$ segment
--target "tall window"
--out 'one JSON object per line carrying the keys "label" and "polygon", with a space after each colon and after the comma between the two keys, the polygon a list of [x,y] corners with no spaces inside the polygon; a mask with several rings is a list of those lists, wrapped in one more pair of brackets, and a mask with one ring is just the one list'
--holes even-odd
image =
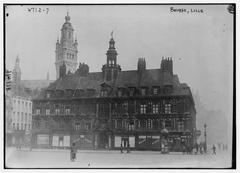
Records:
{"label": "tall window", "polygon": [[102,90],[101,93],[102,98],[103,97],[107,97],[107,90]]}
{"label": "tall window", "polygon": [[65,110],[66,115],[69,115],[70,114],[70,110],[71,109],[67,108]]}
{"label": "tall window", "polygon": [[20,121],[20,115],[18,111],[17,114],[17,121]]}
{"label": "tall window", "polygon": [[128,124],[128,129],[129,131],[134,130],[135,125],[134,127],[134,121],[132,120],[130,120]]}
{"label": "tall window", "polygon": [[13,123],[13,129],[15,129],[15,123]]}
{"label": "tall window", "polygon": [[74,128],[74,130],[77,130],[75,131],[80,130],[80,123],[75,123]]}
{"label": "tall window", "polygon": [[159,111],[158,104],[153,104],[152,108],[153,110],[152,109],[153,114],[157,114]]}
{"label": "tall window", "polygon": [[23,112],[21,112],[21,121],[23,121],[24,117]]}
{"label": "tall window", "polygon": [[58,115],[60,114],[60,109],[58,108],[55,109],[55,114]]}
{"label": "tall window", "polygon": [[27,113],[25,113],[25,120],[27,123]]}
{"label": "tall window", "polygon": [[140,112],[141,114],[145,114],[146,113],[146,109],[147,105],[145,104],[141,104],[140,108]]}
{"label": "tall window", "polygon": [[165,112],[166,114],[170,114],[171,112],[171,104],[165,104]]}
{"label": "tall window", "polygon": [[36,114],[39,115],[40,115],[40,109],[36,109]]}
{"label": "tall window", "polygon": [[50,98],[50,93],[47,93],[47,98]]}
{"label": "tall window", "polygon": [[19,130],[19,123],[17,123],[17,130]]}
{"label": "tall window", "polygon": [[46,109],[46,115],[50,115],[50,109]]}

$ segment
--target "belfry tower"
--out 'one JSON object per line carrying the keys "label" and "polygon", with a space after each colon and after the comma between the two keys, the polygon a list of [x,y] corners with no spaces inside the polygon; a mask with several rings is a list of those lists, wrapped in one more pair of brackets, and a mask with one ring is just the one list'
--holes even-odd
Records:
{"label": "belfry tower", "polygon": [[61,31],[61,35],[60,42],[58,38],[56,45],[56,52],[55,50],[56,56],[55,64],[56,68],[56,78],[57,80],[60,76],[60,66],[62,66],[65,62],[66,69],[66,73],[69,71],[73,73],[76,71],[77,67],[77,55],[78,51],[77,46],[78,46],[77,39],[74,40],[73,36],[73,32],[74,30],[70,22],[70,17],[68,13],[67,12],[67,16],[65,16],[65,22],[62,27]]}
{"label": "belfry tower", "polygon": [[20,61],[18,54],[15,62],[15,65],[13,71],[13,81],[14,85],[19,86],[21,81],[21,76]]}
{"label": "belfry tower", "polygon": [[111,38],[109,42],[109,47],[106,54],[107,56],[107,62],[102,68],[103,75],[103,79],[106,81],[115,81],[118,75],[121,70],[120,64],[119,66],[117,63],[117,52],[115,48],[115,42],[113,38],[113,30],[111,33]]}

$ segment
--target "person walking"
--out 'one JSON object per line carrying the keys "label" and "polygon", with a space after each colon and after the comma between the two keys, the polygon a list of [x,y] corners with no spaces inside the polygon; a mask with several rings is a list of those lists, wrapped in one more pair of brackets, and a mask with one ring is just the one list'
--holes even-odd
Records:
{"label": "person walking", "polygon": [[70,155],[70,159],[71,161],[75,161],[76,159],[76,149],[75,144],[73,141],[71,148]]}
{"label": "person walking", "polygon": [[201,142],[199,147],[200,149],[200,154],[203,154],[203,146]]}
{"label": "person walking", "polygon": [[216,148],[214,144],[212,148],[213,152],[212,154],[216,155]]}
{"label": "person walking", "polygon": [[195,154],[198,154],[198,143],[196,141],[195,147],[196,149]]}
{"label": "person walking", "polygon": [[127,153],[130,153],[130,145],[128,141],[127,148]]}
{"label": "person walking", "polygon": [[121,143],[120,150],[122,154],[123,152],[123,147]]}

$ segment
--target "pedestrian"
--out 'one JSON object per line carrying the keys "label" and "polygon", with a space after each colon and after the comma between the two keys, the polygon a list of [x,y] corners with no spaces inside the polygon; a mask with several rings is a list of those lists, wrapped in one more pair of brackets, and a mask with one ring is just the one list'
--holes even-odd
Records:
{"label": "pedestrian", "polygon": [[200,154],[203,154],[203,146],[201,142],[199,148],[200,150]]}
{"label": "pedestrian", "polygon": [[212,148],[213,152],[212,154],[216,155],[216,148],[214,144]]}
{"label": "pedestrian", "polygon": [[70,155],[70,159],[71,161],[75,161],[76,157],[76,149],[75,144],[73,141],[71,148]]}
{"label": "pedestrian", "polygon": [[198,143],[196,141],[195,147],[196,149],[195,154],[199,153],[198,152]]}
{"label": "pedestrian", "polygon": [[121,143],[120,150],[122,154],[123,152],[123,147]]}
{"label": "pedestrian", "polygon": [[185,144],[182,144],[183,154],[185,154],[186,150]]}
{"label": "pedestrian", "polygon": [[128,141],[127,149],[127,153],[130,153],[130,145]]}

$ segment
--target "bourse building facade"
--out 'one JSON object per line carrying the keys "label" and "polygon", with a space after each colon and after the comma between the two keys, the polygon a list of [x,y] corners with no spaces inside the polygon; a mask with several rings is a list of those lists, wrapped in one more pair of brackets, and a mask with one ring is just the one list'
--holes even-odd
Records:
{"label": "bourse building facade", "polygon": [[162,58],[159,69],[146,69],[146,62],[144,58],[139,58],[137,64],[137,70],[122,71],[120,66],[117,62],[117,53],[113,37],[111,37],[106,55],[107,55],[107,62],[102,67],[102,72],[89,72],[89,65],[80,62],[78,69],[74,72],[67,72],[66,62],[63,62],[59,68],[59,75],[57,80],[49,85],[38,97],[33,100],[32,135],[31,141],[33,147],[60,148],[69,148],[74,141],[79,149],[119,149],[121,145],[126,148],[129,145],[131,149],[138,150],[151,150],[182,151],[184,146],[194,146],[197,140],[196,117],[196,112],[193,98],[189,86],[184,83],[180,83],[177,75],[173,73],[173,62],[171,58]]}

